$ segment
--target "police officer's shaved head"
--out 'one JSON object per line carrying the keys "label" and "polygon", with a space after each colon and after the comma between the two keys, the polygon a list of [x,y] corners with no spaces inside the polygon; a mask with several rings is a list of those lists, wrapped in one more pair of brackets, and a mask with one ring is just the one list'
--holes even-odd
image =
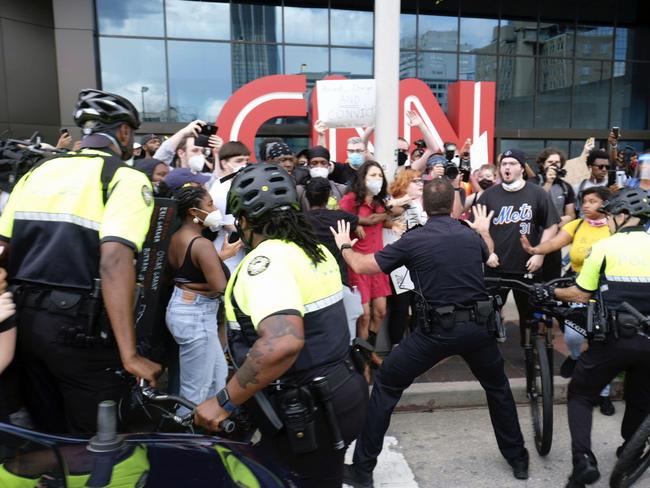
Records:
{"label": "police officer's shaved head", "polygon": [[423,207],[428,216],[437,215],[447,215],[451,214],[454,198],[454,189],[447,177],[439,177],[431,180],[424,185],[422,198],[423,202]]}

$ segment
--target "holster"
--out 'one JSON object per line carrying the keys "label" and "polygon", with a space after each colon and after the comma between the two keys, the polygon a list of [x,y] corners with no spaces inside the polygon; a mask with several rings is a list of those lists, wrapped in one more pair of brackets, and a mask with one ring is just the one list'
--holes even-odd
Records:
{"label": "holster", "polygon": [[432,310],[434,321],[441,326],[444,330],[448,330],[452,329],[455,325],[456,321],[456,317],[455,308],[452,304],[447,306],[438,307]]}
{"label": "holster", "polygon": [[318,443],[316,438],[315,419],[315,409],[313,397],[307,386],[293,388],[277,393],[274,397],[277,410],[285,426],[292,451],[296,454],[302,454],[315,451],[318,447]]}
{"label": "holster", "polygon": [[488,300],[480,301],[476,302],[475,307],[476,317],[476,321],[478,325],[485,326],[489,332],[494,333],[496,332],[496,326],[494,318],[495,317],[496,309],[494,300],[491,296]]}

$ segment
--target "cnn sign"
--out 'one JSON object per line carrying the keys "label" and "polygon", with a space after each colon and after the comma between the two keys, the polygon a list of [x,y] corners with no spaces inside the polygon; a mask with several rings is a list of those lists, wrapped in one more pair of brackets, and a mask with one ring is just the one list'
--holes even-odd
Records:
{"label": "cnn sign", "polygon": [[[441,148],[444,142],[455,142],[460,148],[467,138],[472,140],[474,149],[480,149],[479,153],[487,154],[487,162],[492,161],[495,112],[495,82],[459,81],[448,85],[448,113],[445,114],[429,87],[421,80],[410,78],[399,81],[399,135],[410,142],[422,137],[420,130],[409,126],[406,112],[412,110],[419,114]],[[217,121],[220,136],[227,140],[239,140],[253,149],[255,137],[260,127],[270,119],[278,117],[304,117],[308,116],[307,81],[305,75],[274,75],[257,79],[243,86],[230,97],[223,107]],[[364,128],[329,129],[326,135],[328,147],[333,158],[338,161],[346,160],[346,143],[348,138],[362,135]],[[313,88],[310,101],[312,122],[318,119],[318,91]],[[312,129],[312,144],[316,144],[319,135]],[[340,76],[330,76],[325,79],[346,79]]]}

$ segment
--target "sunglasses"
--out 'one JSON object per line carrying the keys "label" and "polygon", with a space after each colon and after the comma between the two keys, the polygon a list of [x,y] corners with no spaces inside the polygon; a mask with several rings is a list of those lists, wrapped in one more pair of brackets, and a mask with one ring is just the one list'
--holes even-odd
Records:
{"label": "sunglasses", "polygon": [[610,168],[610,165],[593,165],[597,168],[601,170],[605,170]]}
{"label": "sunglasses", "polygon": [[423,184],[424,182],[425,181],[421,178],[415,178],[410,181],[416,184]]}

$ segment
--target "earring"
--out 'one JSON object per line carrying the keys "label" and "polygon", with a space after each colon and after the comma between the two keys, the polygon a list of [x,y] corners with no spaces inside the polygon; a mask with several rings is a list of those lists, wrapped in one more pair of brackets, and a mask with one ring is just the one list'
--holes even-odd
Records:
{"label": "earring", "polygon": [[193,220],[193,221],[195,224],[199,224],[200,222],[199,218],[198,217],[194,217]]}

